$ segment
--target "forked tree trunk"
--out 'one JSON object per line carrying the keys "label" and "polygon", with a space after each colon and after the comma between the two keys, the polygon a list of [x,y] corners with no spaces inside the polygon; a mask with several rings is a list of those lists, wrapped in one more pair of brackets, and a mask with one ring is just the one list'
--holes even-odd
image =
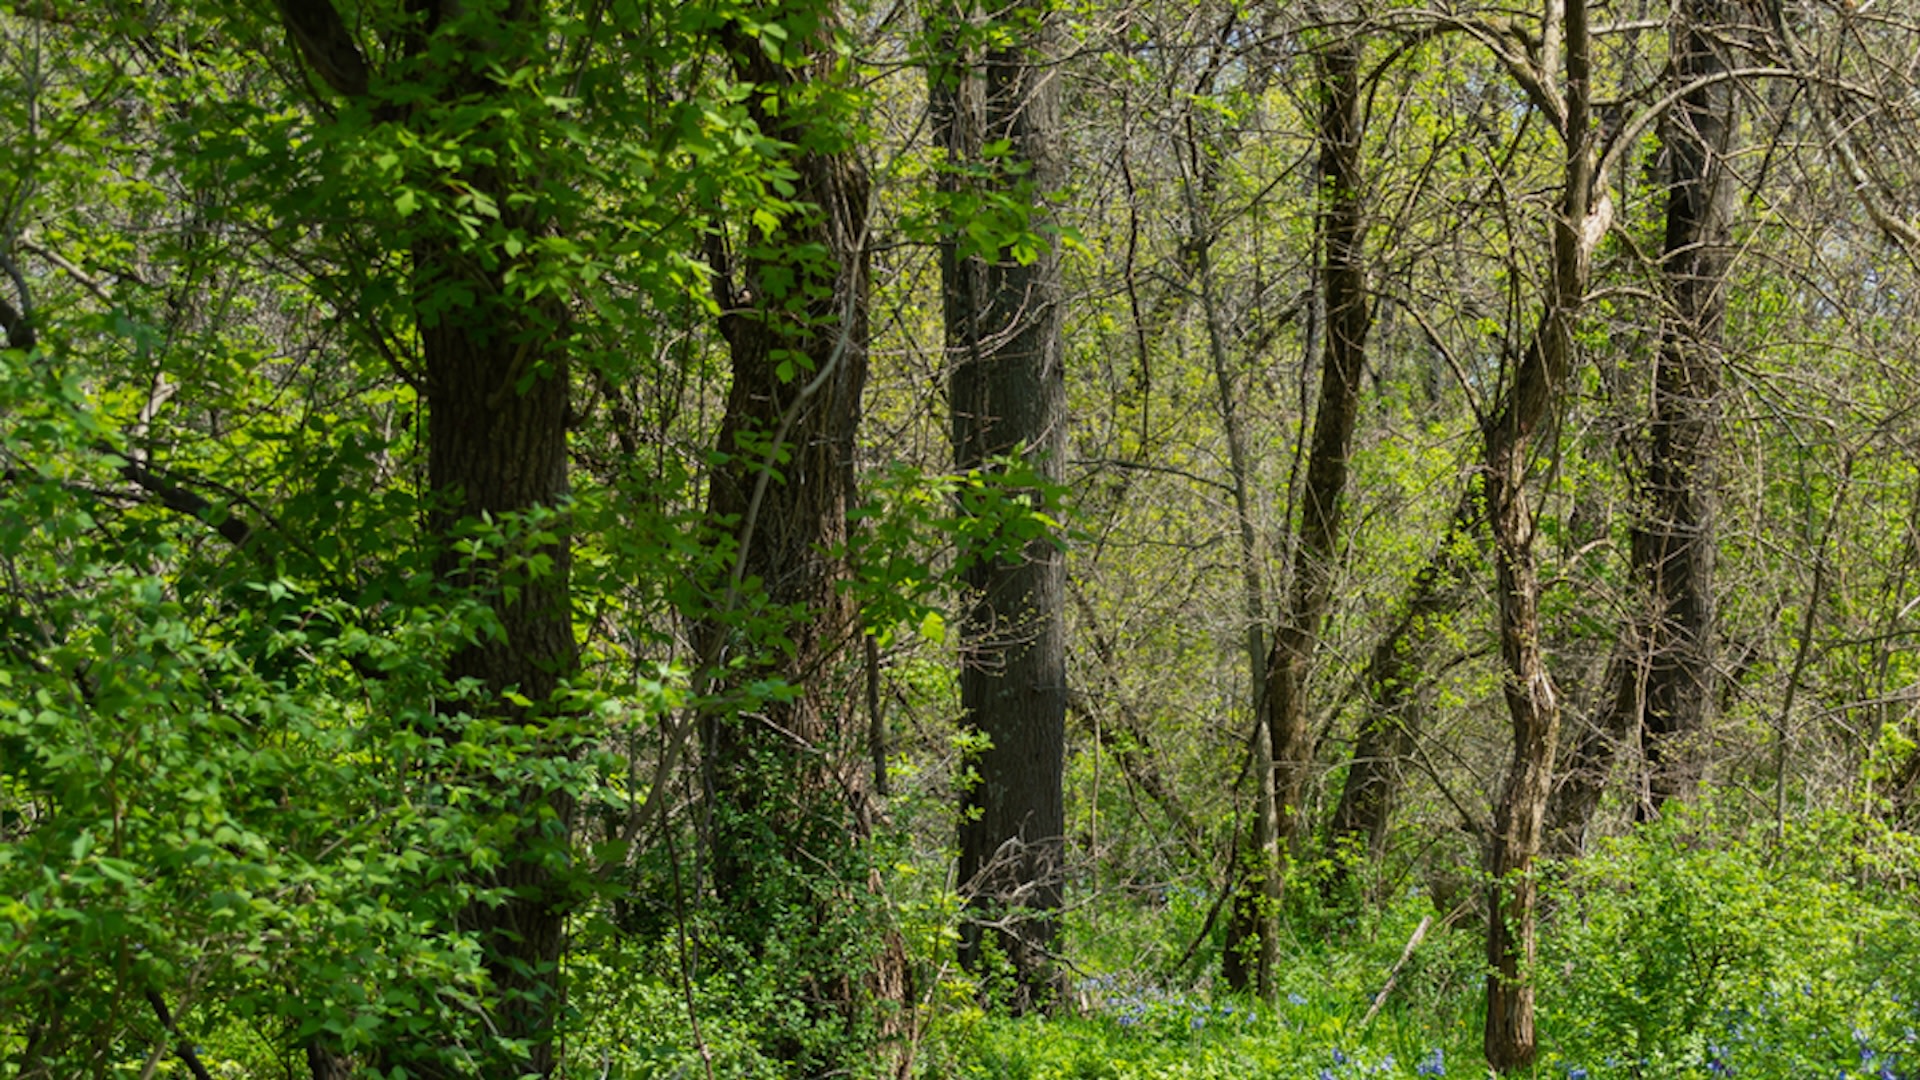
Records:
{"label": "forked tree trunk", "polygon": [[[967,609],[960,627],[962,721],[989,743],[972,761],[979,780],[966,792],[959,832],[958,878],[971,915],[961,934],[960,959],[969,970],[984,974],[996,952],[1013,966],[1010,1007],[1017,1012],[1046,1007],[1056,996],[1061,972],[1052,961],[1064,880],[1065,566],[1063,553],[1045,538],[1003,556],[963,550]],[[995,469],[997,459],[1023,454],[1044,483],[1061,481],[1067,422],[1063,360],[1060,258],[1050,243],[1024,264],[1009,251],[961,256],[961,222],[954,221],[941,250],[953,453],[959,471]],[[946,44],[961,51],[936,66],[931,77],[936,136],[950,165],[942,184],[955,195],[978,183],[1022,202],[1036,228],[1048,219],[1043,198],[1063,180],[1058,145],[1059,74],[1050,63],[1055,32],[1042,4],[1020,4],[982,16],[1006,20],[1008,38],[975,63],[954,37]],[[1005,159],[990,162],[984,148],[1002,140],[1008,149]]]}
{"label": "forked tree trunk", "polygon": [[[1320,383],[1299,519],[1293,543],[1292,575],[1268,654],[1257,673],[1255,739],[1266,738],[1253,754],[1258,800],[1244,855],[1249,864],[1235,894],[1221,976],[1231,986],[1271,997],[1277,953],[1278,912],[1287,865],[1306,831],[1302,810],[1314,750],[1306,697],[1306,680],[1330,603],[1343,516],[1352,437],[1372,315],[1364,262],[1365,194],[1360,152],[1364,126],[1364,100],[1359,72],[1361,38],[1351,26],[1330,26],[1328,40],[1315,52],[1316,78],[1322,103],[1319,119],[1320,244],[1325,260],[1320,273],[1327,329],[1321,354]],[[1237,485],[1245,473],[1231,411],[1227,412]],[[1252,559],[1246,512],[1242,510],[1243,561]],[[1210,282],[1203,277],[1203,298],[1211,295]],[[1336,21],[1316,8],[1325,23]]]}

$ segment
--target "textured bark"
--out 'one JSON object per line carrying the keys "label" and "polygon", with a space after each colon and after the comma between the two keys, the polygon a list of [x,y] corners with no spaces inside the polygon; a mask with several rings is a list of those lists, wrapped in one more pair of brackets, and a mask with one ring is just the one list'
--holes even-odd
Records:
{"label": "textured bark", "polygon": [[[973,972],[988,968],[988,941],[1012,963],[1015,976],[1010,1006],[1017,1012],[1044,1006],[1055,996],[1059,976],[1052,961],[1057,912],[1063,900],[1065,669],[1065,557],[1051,542],[1036,539],[1015,555],[995,558],[963,552],[968,607],[960,628],[962,721],[991,743],[973,761],[979,780],[967,793],[959,833],[958,878],[973,916],[962,932],[961,960]],[[1048,482],[1059,482],[1066,444],[1060,261],[1052,246],[1025,266],[1009,258],[960,257],[956,234],[943,245],[941,258],[954,461],[960,471],[993,468],[993,459],[1021,453]],[[1019,7],[999,15],[1015,25],[1032,20],[1009,44],[989,49],[977,66],[962,54],[934,71],[932,82],[936,135],[954,166],[985,163],[981,148],[1000,139],[1010,146],[1007,160],[1029,166],[1023,176],[1001,171],[979,181],[1025,201],[1037,226],[1048,215],[1041,197],[1060,184],[1057,74],[1049,63],[1054,31],[1041,9]],[[945,183],[956,190],[967,181],[950,172]]]}
{"label": "textured bark", "polygon": [[[1719,350],[1726,310],[1726,278],[1730,258],[1734,176],[1726,163],[1736,126],[1734,84],[1724,81],[1691,89],[1666,119],[1662,136],[1671,171],[1662,268],[1672,309],[1664,323],[1653,388],[1642,519],[1633,530],[1632,564],[1649,606],[1643,696],[1637,703],[1650,772],[1645,814],[1669,800],[1688,796],[1698,784],[1698,748],[1690,745],[1708,722],[1715,698],[1714,527],[1715,467],[1720,395]],[[1675,80],[1683,84],[1724,73],[1728,62],[1712,35],[1736,18],[1728,0],[1684,0],[1674,30]]]}
{"label": "textured bark", "polygon": [[[1640,465],[1638,505],[1629,547],[1632,581],[1640,596],[1609,662],[1600,715],[1582,736],[1552,799],[1550,841],[1556,855],[1581,852],[1619,751],[1638,743],[1648,766],[1636,793],[1636,818],[1644,821],[1670,800],[1688,797],[1698,785],[1698,747],[1691,744],[1709,721],[1719,696],[1714,595],[1716,462],[1719,422],[1720,354],[1733,211],[1733,175],[1726,163],[1737,125],[1733,82],[1723,81],[1695,87],[1680,98],[1660,129],[1669,175],[1662,267],[1669,307],[1663,319],[1644,439],[1625,453]],[[1674,81],[1679,87],[1724,74],[1729,63],[1712,35],[1733,22],[1734,12],[1726,0],[1685,0],[1673,24]]]}
{"label": "textured bark", "polygon": [[[559,508],[568,494],[566,432],[570,372],[563,311],[557,304],[529,302],[506,284],[506,258],[487,269],[462,235],[428,226],[413,240],[411,290],[417,307],[427,406],[428,486],[434,498],[427,526],[436,546],[435,575],[491,605],[501,631],[453,653],[445,670],[449,681],[471,680],[480,692],[455,707],[485,718],[541,727],[552,720],[545,706],[578,664],[569,597],[570,549],[563,516],[539,523],[553,539],[536,547],[517,543],[513,555],[550,559],[546,572],[500,571],[504,557],[477,571],[454,546],[464,524],[485,517],[512,530],[514,519]],[[565,920],[572,898],[561,878],[574,806],[571,795],[533,781],[504,780],[490,794],[495,806],[521,816],[498,869],[476,875],[471,885],[497,895],[494,903],[472,902],[460,915],[461,928],[476,933],[497,997],[488,1022],[500,1038],[481,1057],[490,1071],[548,1075],[557,1066],[552,1044]],[[441,100],[492,100],[505,95],[496,73],[533,61],[540,45],[541,6],[526,2],[508,3],[487,25],[485,43],[463,39],[442,50],[429,48],[452,4],[414,0],[409,11],[418,19],[405,44]],[[288,35],[331,88],[347,96],[366,92],[367,66],[331,3],[281,2]],[[536,236],[549,226],[508,196],[531,185],[502,154],[468,153],[459,167],[459,184],[494,201],[509,226]],[[457,1072],[434,1047],[388,1047],[381,1063],[426,1078]],[[380,114],[403,124],[430,113],[377,107]],[[535,703],[529,708],[507,703],[509,691]]]}
{"label": "textured bark", "polygon": [[[845,587],[849,513],[855,502],[855,443],[867,370],[870,184],[864,166],[826,130],[811,129],[805,99],[833,74],[829,29],[815,28],[809,67],[792,69],[771,58],[759,42],[729,23],[719,34],[737,76],[756,87],[749,107],[762,131],[795,147],[786,160],[795,172],[797,210],[773,234],[752,236],[744,265],[716,267],[732,376],[708,501],[709,517],[732,532],[738,545],[730,598],[694,631],[702,664],[724,690],[701,723],[711,873],[724,930],[737,941],[762,949],[776,920],[788,923],[782,947],[803,967],[790,973],[803,998],[802,1028],[837,1022],[850,1032],[874,1003],[901,1003],[906,996],[904,954],[896,936],[876,930],[858,894],[878,888],[864,850],[873,814],[866,727],[855,709],[859,630],[857,603]],[[832,1071],[831,1049],[802,1047],[789,1027],[776,1049],[800,1072]],[[750,641],[751,654],[737,654],[747,634],[728,617],[744,609],[779,618],[781,642]],[[770,679],[792,687],[793,696],[750,700],[749,688]]]}
{"label": "textured bark", "polygon": [[1549,3],[1542,54],[1552,58],[1564,42],[1565,88],[1557,118],[1566,148],[1562,195],[1552,227],[1550,275],[1539,326],[1517,361],[1505,399],[1484,428],[1484,487],[1494,555],[1505,696],[1512,732],[1512,757],[1496,810],[1488,860],[1490,885],[1485,1053],[1490,1067],[1505,1073],[1529,1067],[1537,1052],[1534,1019],[1534,989],[1528,973],[1535,956],[1538,889],[1534,866],[1541,850],[1561,718],[1557,689],[1546,667],[1541,634],[1533,520],[1526,493],[1526,478],[1540,438],[1549,432],[1560,411],[1575,355],[1574,324],[1589,282],[1593,249],[1610,225],[1613,212],[1604,185],[1591,106],[1590,41],[1585,0]]}
{"label": "textured bark", "polygon": [[1280,843],[1286,854],[1296,848],[1304,831],[1301,806],[1314,751],[1306,698],[1307,675],[1330,602],[1343,515],[1350,454],[1371,315],[1363,252],[1365,222],[1360,149],[1363,128],[1358,39],[1333,40],[1315,56],[1323,103],[1319,136],[1327,328],[1320,386],[1295,547],[1290,590],[1277,627],[1266,676]]}

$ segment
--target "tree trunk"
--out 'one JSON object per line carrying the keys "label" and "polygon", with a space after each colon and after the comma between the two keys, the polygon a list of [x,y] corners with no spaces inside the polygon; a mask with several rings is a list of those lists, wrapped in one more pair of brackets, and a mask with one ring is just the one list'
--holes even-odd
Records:
{"label": "tree trunk", "polygon": [[809,66],[787,67],[738,24],[728,22],[718,33],[738,78],[754,87],[749,109],[762,132],[791,146],[795,207],[775,227],[742,239],[749,256],[736,269],[716,242],[716,285],[733,372],[707,504],[711,520],[734,531],[733,568],[723,602],[694,630],[701,663],[721,687],[701,721],[711,874],[723,933],[763,957],[776,932],[799,998],[799,1015],[771,1024],[773,1049],[802,1074],[833,1070],[869,1004],[905,1001],[905,963],[898,936],[876,930],[872,905],[848,900],[879,885],[865,853],[873,812],[865,727],[852,707],[860,631],[857,604],[846,588],[849,514],[855,503],[855,443],[867,370],[870,185],[863,164],[840,146],[836,127],[846,117],[811,113],[812,85],[832,79],[831,28],[790,31]]}
{"label": "tree trunk", "polygon": [[[958,878],[972,917],[963,930],[960,959],[976,974],[989,970],[989,941],[1013,966],[1012,1007],[1017,1013],[1044,1006],[1056,995],[1058,975],[1052,959],[1057,913],[1063,900],[1065,672],[1065,557],[1050,541],[1040,538],[1008,557],[961,552],[968,606],[960,628],[962,722],[989,742],[973,761],[979,780],[966,794],[959,834]],[[1006,253],[960,257],[960,223],[953,222],[941,253],[954,461],[961,471],[994,469],[996,459],[1022,453],[1044,483],[1059,483],[1067,443],[1059,252],[1049,243],[1024,265]],[[1019,29],[1008,43],[989,48],[978,68],[963,55],[952,56],[931,75],[936,137],[947,153],[950,170],[973,168],[988,173],[980,180],[1023,202],[1036,228],[1047,218],[1043,195],[1060,184],[1057,71],[1050,65],[1055,31],[1040,6],[1021,6],[994,16]],[[1004,160],[988,161],[983,148],[1001,139],[1010,147]],[[968,183],[956,170],[943,179],[950,193]]]}
{"label": "tree trunk", "polygon": [[[436,230],[429,218],[411,243],[413,297],[425,370],[429,488],[435,499],[427,524],[436,546],[435,576],[490,605],[501,630],[451,655],[445,671],[449,682],[471,681],[480,691],[450,706],[487,720],[546,727],[551,699],[578,664],[569,594],[570,548],[565,517],[555,514],[568,495],[567,421],[570,360],[564,307],[556,301],[531,301],[507,281],[512,258],[478,259],[472,240],[449,224]],[[498,999],[488,1019],[495,1038],[481,1056],[486,1069],[547,1076],[557,1066],[552,1043],[566,917],[572,900],[557,868],[564,867],[575,801],[565,790],[528,779],[498,781],[490,795],[495,812],[514,815],[511,843],[497,867],[470,882],[496,899],[467,905],[460,926],[476,934]],[[449,4],[415,0],[406,51],[426,67],[440,100],[502,101],[509,92],[498,74],[536,63],[545,21],[541,6],[527,1],[510,4],[485,25],[449,19]],[[289,37],[332,89],[351,98],[367,94],[367,67],[353,36],[330,4],[280,4]],[[490,154],[485,130],[458,136],[466,145],[456,183],[497,206],[505,225],[526,235],[540,235],[550,225],[508,197],[531,186],[511,147]],[[455,545],[466,525],[483,518],[503,527],[509,549],[476,566]],[[382,1062],[423,1078],[458,1072],[434,1047],[392,1047]],[[375,112],[414,125],[434,122],[432,110],[419,105],[400,118],[392,106],[373,102]],[[539,544],[520,536],[522,529],[546,534]],[[452,727],[446,737],[464,738],[464,728]],[[509,692],[532,705],[509,704]]]}
{"label": "tree trunk", "polygon": [[1534,990],[1529,973],[1536,951],[1537,883],[1534,866],[1541,849],[1561,717],[1557,690],[1546,667],[1541,632],[1533,521],[1525,483],[1538,438],[1550,432],[1563,404],[1564,388],[1575,357],[1574,327],[1590,278],[1592,252],[1611,224],[1612,209],[1598,162],[1599,133],[1593,126],[1588,18],[1585,0],[1549,3],[1543,36],[1564,41],[1565,89],[1558,118],[1566,153],[1562,195],[1552,228],[1550,277],[1539,326],[1512,371],[1506,398],[1484,428],[1485,497],[1495,559],[1500,639],[1505,672],[1504,694],[1512,728],[1512,758],[1497,807],[1488,859],[1490,885],[1485,1053],[1490,1067],[1505,1073],[1530,1066],[1535,1056]]}
{"label": "tree trunk", "polygon": [[1359,40],[1337,37],[1315,55],[1323,101],[1319,138],[1327,325],[1318,401],[1294,553],[1291,585],[1268,662],[1266,700],[1269,711],[1280,841],[1283,856],[1295,850],[1304,832],[1301,807],[1314,751],[1306,698],[1306,678],[1332,595],[1350,453],[1371,316],[1363,252],[1365,209],[1360,155],[1364,100],[1359,74]]}
{"label": "tree trunk", "polygon": [[1280,810],[1276,800],[1265,674],[1267,659],[1264,588],[1250,492],[1251,470],[1229,348],[1229,333],[1213,273],[1212,249],[1216,236],[1210,213],[1217,187],[1217,156],[1195,138],[1186,158],[1197,163],[1201,175],[1185,177],[1184,186],[1189,220],[1187,244],[1199,288],[1221,417],[1228,448],[1241,577],[1244,655],[1247,661],[1253,723],[1250,747],[1256,801],[1246,844],[1228,875],[1230,886],[1237,880],[1222,963],[1222,977],[1234,990],[1252,990],[1259,999],[1271,1001],[1277,992],[1274,978],[1278,957],[1277,929],[1281,886]]}
{"label": "tree trunk", "polygon": [[[1648,771],[1636,794],[1635,817],[1645,821],[1670,800],[1688,797],[1698,784],[1698,747],[1690,745],[1707,724],[1717,700],[1715,599],[1713,595],[1715,466],[1719,413],[1719,349],[1726,308],[1725,285],[1730,256],[1733,175],[1726,162],[1736,129],[1734,84],[1725,81],[1690,89],[1663,120],[1662,135],[1669,176],[1662,268],[1670,306],[1662,321],[1645,442],[1625,455],[1641,466],[1639,505],[1630,546],[1632,580],[1640,596],[1609,662],[1600,716],[1582,737],[1553,798],[1550,820],[1553,851],[1568,856],[1583,850],[1617,752],[1635,741],[1643,747]],[[1728,65],[1712,34],[1733,19],[1725,0],[1685,0],[1673,28],[1674,81],[1681,86],[1723,73]]]}
{"label": "tree trunk", "polygon": [[[1730,257],[1733,178],[1727,159],[1736,126],[1734,84],[1723,81],[1690,90],[1665,120],[1663,141],[1671,171],[1662,262],[1672,311],[1664,321],[1653,390],[1642,519],[1633,530],[1632,563],[1648,604],[1644,694],[1637,703],[1651,776],[1643,816],[1669,800],[1689,796],[1698,783],[1698,748],[1689,744],[1704,728],[1714,704],[1715,606],[1713,593],[1715,461],[1719,415],[1719,347],[1726,310],[1725,284]],[[1673,31],[1674,81],[1684,84],[1724,73],[1728,64],[1713,34],[1733,20],[1727,0],[1684,0]]]}

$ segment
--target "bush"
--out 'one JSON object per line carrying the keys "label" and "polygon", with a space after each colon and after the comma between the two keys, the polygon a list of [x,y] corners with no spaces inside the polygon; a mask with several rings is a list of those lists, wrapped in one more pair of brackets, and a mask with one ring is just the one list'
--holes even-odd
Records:
{"label": "bush", "polygon": [[1854,840],[1845,821],[1811,826],[1791,832],[1783,849],[1767,839],[1726,840],[1706,818],[1683,811],[1619,840],[1572,867],[1557,892],[1558,910],[1543,940],[1540,973],[1546,1042],[1559,1061],[1595,1076],[1911,1076],[1920,1057],[1915,1035],[1912,898],[1879,895],[1848,880]]}

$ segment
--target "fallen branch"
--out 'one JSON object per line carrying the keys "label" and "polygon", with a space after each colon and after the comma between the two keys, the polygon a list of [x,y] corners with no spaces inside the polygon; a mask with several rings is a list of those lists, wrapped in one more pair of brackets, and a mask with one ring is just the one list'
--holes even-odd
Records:
{"label": "fallen branch", "polygon": [[[1421,920],[1403,949],[1400,956],[1390,969],[1386,981],[1374,998],[1360,1025],[1363,1030],[1371,1024],[1383,1007],[1391,992],[1396,986],[1400,974],[1433,925],[1433,915],[1428,915]],[[1442,928],[1449,926],[1470,907],[1471,900],[1458,906],[1441,921]]]}

